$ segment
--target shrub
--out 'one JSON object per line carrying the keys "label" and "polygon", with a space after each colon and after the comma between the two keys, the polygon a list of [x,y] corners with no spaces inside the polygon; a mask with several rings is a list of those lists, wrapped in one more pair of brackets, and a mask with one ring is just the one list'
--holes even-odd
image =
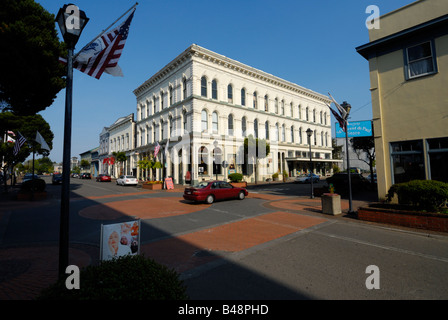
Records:
{"label": "shrub", "polygon": [[272,176],[273,179],[277,179],[279,175],[278,173],[274,173]]}
{"label": "shrub", "polygon": [[231,181],[232,182],[241,182],[243,178],[243,175],[240,173],[231,173],[233,174],[229,174],[228,177]]}
{"label": "shrub", "polygon": [[21,184],[21,190],[25,192],[42,192],[45,190],[46,186],[45,180],[38,178],[35,179],[27,180]]}
{"label": "shrub", "polygon": [[141,255],[127,255],[115,259],[101,262],[96,266],[89,266],[81,270],[80,275],[80,289],[76,289],[68,290],[65,285],[65,279],[63,277],[50,287],[42,291],[38,299],[41,300],[156,300],[179,300],[188,299],[186,292],[186,288],[175,271],[167,268],[167,267]]}
{"label": "shrub", "polygon": [[437,212],[448,202],[448,183],[432,180],[415,180],[407,182],[392,185],[389,190],[387,196],[389,201],[397,194],[399,203],[402,204],[415,206],[418,209],[433,212]]}

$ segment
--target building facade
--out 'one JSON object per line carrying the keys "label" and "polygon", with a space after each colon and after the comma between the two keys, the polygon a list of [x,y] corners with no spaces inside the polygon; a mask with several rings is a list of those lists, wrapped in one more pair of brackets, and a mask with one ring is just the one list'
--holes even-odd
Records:
{"label": "building facade", "polygon": [[[104,127],[100,135],[98,153],[99,165],[100,167],[99,172],[104,174],[112,175],[110,176],[116,178],[121,174],[131,175],[136,173],[136,166],[134,154],[135,128],[134,114],[132,113],[127,116],[121,117],[108,127]],[[126,161],[120,162],[116,160],[116,153],[121,153],[125,153]]]}
{"label": "building facade", "polygon": [[448,182],[448,99],[445,92],[448,81],[448,2],[444,0],[420,0],[380,17],[380,29],[369,29],[370,42],[357,48],[358,52],[369,62],[372,102],[378,188],[378,197],[383,200],[392,184],[417,179],[432,179]]}
{"label": "building facade", "polygon": [[[328,105],[332,102],[328,97],[193,44],[134,91],[137,102],[134,163],[153,156],[156,146],[161,147],[156,159],[163,167],[156,171],[156,179],[171,176],[175,183],[194,183],[203,179],[226,179],[229,173],[237,172],[245,174],[247,182],[261,181],[272,178],[272,174],[285,171],[290,177],[309,170],[310,159],[307,129],[312,129],[311,143],[314,172],[324,174],[332,171],[331,123]],[[251,159],[245,156],[243,143],[248,136],[268,141],[270,152]],[[137,166],[137,177],[146,178],[148,173]]]}

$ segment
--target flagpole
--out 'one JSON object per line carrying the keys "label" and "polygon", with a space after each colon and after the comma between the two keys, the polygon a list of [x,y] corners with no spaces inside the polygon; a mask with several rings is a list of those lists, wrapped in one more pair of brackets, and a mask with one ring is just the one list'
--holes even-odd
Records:
{"label": "flagpole", "polygon": [[108,30],[114,25],[124,16],[133,9],[140,3],[136,2],[132,7],[123,14],[110,25],[105,29],[97,36],[80,50],[79,52],[74,55],[73,60],[74,61],[75,61],[77,57],[83,49],[87,47],[95,41],[100,37]]}

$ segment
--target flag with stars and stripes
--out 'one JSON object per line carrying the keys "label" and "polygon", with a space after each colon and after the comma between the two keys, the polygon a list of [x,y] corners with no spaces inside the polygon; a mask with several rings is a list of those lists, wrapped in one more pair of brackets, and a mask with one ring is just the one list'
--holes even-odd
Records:
{"label": "flag with stars and stripes", "polygon": [[158,153],[159,153],[160,149],[160,146],[158,142],[156,142],[156,144],[154,152],[154,158],[156,158]]}
{"label": "flag with stars and stripes", "polygon": [[119,26],[108,32],[102,35],[85,47],[76,55],[73,66],[82,72],[99,80],[104,71],[105,72],[114,76],[123,76],[121,69],[118,65],[118,61],[122,53],[128,36],[130,25],[134,15],[135,9],[134,9],[127,19]]}
{"label": "flag with stars and stripes", "polygon": [[21,148],[21,147],[26,141],[26,140],[18,131],[17,136],[17,140],[16,138],[13,151],[13,155],[16,156],[19,152]]}

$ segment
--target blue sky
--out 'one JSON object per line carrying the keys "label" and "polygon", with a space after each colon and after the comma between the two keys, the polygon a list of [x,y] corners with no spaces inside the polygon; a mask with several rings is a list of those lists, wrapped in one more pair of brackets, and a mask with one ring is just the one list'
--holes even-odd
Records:
{"label": "blue sky", "polygon": [[[369,5],[377,5],[382,15],[413,2],[413,0],[318,0],[314,1],[294,0],[174,0],[154,1],[140,0],[131,25],[128,39],[119,62],[125,77],[114,77],[104,73],[99,81],[75,70],[74,75],[71,155],[76,156],[98,146],[100,132],[120,117],[136,112],[136,100],[133,91],[193,43],[248,65],[323,94],[330,92],[338,102],[347,101],[352,105],[351,120],[369,120],[372,116],[368,62],[357,53],[355,48],[369,41],[365,20],[371,15],[365,11]],[[76,53],[136,2],[124,0],[80,0],[72,2],[87,14],[90,19],[75,49]],[[62,162],[65,106],[65,90],[61,90],[53,104],[40,113],[50,125],[55,136],[50,157],[53,161]],[[56,15],[60,7],[69,2],[52,0],[35,0],[48,11]]]}

